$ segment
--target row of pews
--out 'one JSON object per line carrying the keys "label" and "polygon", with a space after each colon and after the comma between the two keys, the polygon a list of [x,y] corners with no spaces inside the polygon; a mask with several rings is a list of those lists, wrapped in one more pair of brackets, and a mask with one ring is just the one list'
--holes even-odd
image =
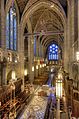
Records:
{"label": "row of pews", "polygon": [[[22,79],[21,81],[21,79],[16,82],[15,83],[15,92],[13,90],[11,93],[11,90],[9,86],[5,86],[1,88],[0,89],[0,105],[1,103],[0,108],[0,119],[4,119],[3,118],[6,113],[9,119],[9,116],[10,112],[14,114],[15,114],[14,112],[16,112],[16,114],[17,117],[25,105],[26,104],[26,100],[28,99],[30,95],[29,91],[26,92],[26,91],[21,92]],[[14,93],[15,93],[15,97],[14,98]]]}

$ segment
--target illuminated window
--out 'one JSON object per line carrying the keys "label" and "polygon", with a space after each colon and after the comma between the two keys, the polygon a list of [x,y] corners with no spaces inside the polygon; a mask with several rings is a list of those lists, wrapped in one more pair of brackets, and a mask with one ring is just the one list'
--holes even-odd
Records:
{"label": "illuminated window", "polygon": [[7,12],[6,21],[6,48],[12,50],[16,50],[17,48],[17,44],[16,46],[17,42],[17,22],[16,15],[16,11],[15,6],[13,9],[12,6],[9,10],[8,14]]}
{"label": "illuminated window", "polygon": [[36,56],[36,37],[34,37],[34,56]]}
{"label": "illuminated window", "polygon": [[55,44],[53,44],[49,46],[48,51],[48,59],[51,60],[58,60],[58,46]]}

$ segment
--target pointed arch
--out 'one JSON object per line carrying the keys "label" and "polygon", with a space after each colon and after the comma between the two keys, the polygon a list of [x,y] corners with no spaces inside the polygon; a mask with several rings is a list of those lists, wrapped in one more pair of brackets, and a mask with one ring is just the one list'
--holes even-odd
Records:
{"label": "pointed arch", "polygon": [[10,7],[8,12],[6,16],[6,48],[12,50],[16,50],[17,48],[17,14],[15,4],[12,4],[14,5]]}
{"label": "pointed arch", "polygon": [[55,43],[51,43],[53,44],[49,45],[48,50],[48,60],[52,60],[57,61],[59,60],[59,55],[60,47]]}

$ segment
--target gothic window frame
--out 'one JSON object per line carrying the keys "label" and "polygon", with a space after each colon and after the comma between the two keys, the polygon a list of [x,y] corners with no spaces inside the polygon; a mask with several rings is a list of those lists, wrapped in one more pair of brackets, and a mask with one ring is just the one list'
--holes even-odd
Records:
{"label": "gothic window frame", "polygon": [[59,46],[57,44],[53,43],[48,47],[48,60],[51,61],[58,61],[59,58],[58,53]]}
{"label": "gothic window frame", "polygon": [[36,35],[34,38],[34,56],[36,56]]}
{"label": "gothic window frame", "polygon": [[9,50],[17,51],[17,14],[15,5],[14,5],[10,7],[8,13],[7,11],[6,20],[6,48]]}

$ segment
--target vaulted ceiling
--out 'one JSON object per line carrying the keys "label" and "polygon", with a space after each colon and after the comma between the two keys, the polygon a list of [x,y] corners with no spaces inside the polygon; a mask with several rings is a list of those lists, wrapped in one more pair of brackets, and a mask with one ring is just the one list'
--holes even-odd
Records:
{"label": "vaulted ceiling", "polygon": [[[59,14],[60,13],[54,12],[56,11],[52,9],[54,8],[43,6],[42,6],[37,9],[37,10],[30,14],[29,18],[31,22],[32,28],[32,32],[35,33],[41,33],[38,35],[38,39],[40,36],[40,41],[46,48],[47,49],[50,44],[54,42],[56,42],[56,43],[61,45],[62,48],[64,44],[64,34],[63,34],[64,32],[64,27],[62,19]],[[59,0],[59,1],[62,6],[64,12],[65,9],[63,8],[67,7],[67,1],[65,0]],[[43,33],[46,33],[46,35],[43,35]],[[27,35],[27,30],[25,31],[26,33]],[[63,32],[63,33],[59,33],[62,32]]]}
{"label": "vaulted ceiling", "polygon": [[[30,14],[29,18],[31,22],[32,27],[32,31],[34,34],[34,32],[36,33],[41,32],[41,33],[45,32],[49,33],[48,32],[52,33],[51,32],[53,33],[49,35],[42,35],[42,37],[40,37],[40,41],[46,48],[47,50],[47,48],[52,42],[56,42],[60,44],[62,47],[63,45],[63,40],[64,42],[63,38],[64,40],[63,34],[57,34],[57,32],[61,32],[62,30],[64,33],[64,27],[62,19],[60,15],[58,15],[60,14],[54,11],[56,10],[52,10],[54,9],[50,7],[50,8],[43,5],[43,6],[40,7]],[[16,0],[17,4],[19,9],[20,17],[21,18],[23,12],[26,6],[29,2],[29,1],[31,2],[30,6],[36,4],[34,3],[38,2],[38,0]],[[44,0],[45,2],[47,1],[51,3],[52,3],[56,2],[55,3],[58,8],[59,6],[60,5],[62,9],[65,14],[66,18],[67,16],[67,0]],[[25,31],[27,34],[27,29]],[[52,34],[55,32],[56,32],[56,34]],[[57,4],[58,3],[60,4]],[[27,28],[27,25],[26,26]]]}
{"label": "vaulted ceiling", "polygon": [[[20,13],[22,16],[23,10],[24,12],[25,7],[29,1],[29,0],[16,0],[16,2],[17,2]],[[58,0],[63,8],[65,12],[66,16],[67,14],[67,0]],[[6,5],[6,1],[8,0],[4,0],[4,1]],[[51,1],[52,3],[52,0],[48,0]],[[35,0],[30,0],[32,1],[33,1]],[[11,0],[13,1],[15,0]],[[39,0],[37,0],[37,1],[38,1]],[[56,0],[54,0],[54,1],[55,1]]]}
{"label": "vaulted ceiling", "polygon": [[[21,15],[25,7],[29,0],[16,0],[18,4]],[[58,0],[63,8],[66,14],[67,14],[67,0]],[[34,0],[30,0],[32,1]],[[48,0],[50,1],[52,0]],[[38,1],[39,0],[37,0],[37,1]]]}

